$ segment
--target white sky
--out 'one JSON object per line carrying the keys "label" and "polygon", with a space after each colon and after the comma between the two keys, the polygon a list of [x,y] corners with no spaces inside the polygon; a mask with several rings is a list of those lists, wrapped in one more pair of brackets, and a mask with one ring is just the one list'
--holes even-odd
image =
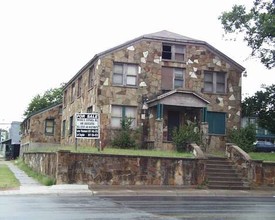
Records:
{"label": "white sky", "polygon": [[0,113],[0,127],[7,128],[3,123],[14,121],[22,121],[24,112],[34,96],[38,94],[43,94],[47,89],[59,87],[61,83],[68,81],[96,54],[142,35],[166,30],[207,42],[246,68],[249,76],[242,79],[244,96],[252,95],[260,89],[261,84],[272,85],[275,81],[275,75],[274,70],[267,70],[258,60],[252,59],[247,60],[250,50],[243,41],[226,41],[222,38],[223,30],[218,17],[222,12],[230,10],[233,4],[252,4],[252,0],[228,0],[224,1],[218,0],[172,0],[166,1],[160,0],[37,0],[0,0],[0,92],[1,96]]}

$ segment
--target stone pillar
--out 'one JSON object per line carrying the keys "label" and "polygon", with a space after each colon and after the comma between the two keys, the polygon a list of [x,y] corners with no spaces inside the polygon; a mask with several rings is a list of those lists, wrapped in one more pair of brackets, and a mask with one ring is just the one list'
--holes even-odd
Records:
{"label": "stone pillar", "polygon": [[155,121],[155,137],[154,148],[157,149],[162,149],[163,145],[163,119],[159,119]]}
{"label": "stone pillar", "polygon": [[66,150],[61,150],[56,153],[57,154],[56,161],[57,159],[56,178],[56,184],[65,184],[69,183],[68,172],[69,166],[68,162],[69,162],[70,155],[70,151]]}
{"label": "stone pillar", "polygon": [[202,149],[205,153],[206,152],[208,147],[208,141],[209,137],[208,132],[208,123],[206,122],[201,122],[200,127],[201,136],[202,140],[202,145],[203,143]]}

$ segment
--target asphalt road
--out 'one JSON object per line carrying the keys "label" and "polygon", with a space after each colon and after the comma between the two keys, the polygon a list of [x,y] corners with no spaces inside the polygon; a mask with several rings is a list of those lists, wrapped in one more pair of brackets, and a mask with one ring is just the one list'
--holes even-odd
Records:
{"label": "asphalt road", "polygon": [[275,220],[275,197],[240,197],[204,196],[189,197],[161,196],[156,196],[152,197],[148,196],[132,197],[119,197],[104,197],[112,200],[112,201],[129,208],[140,210],[150,213],[163,216],[175,217],[176,219],[209,220],[260,220]]}
{"label": "asphalt road", "polygon": [[120,220],[129,219],[133,220],[154,219],[171,219],[222,220],[271,220],[275,219],[275,197],[251,197],[193,196],[188,197],[176,196],[107,196],[101,197],[86,195],[82,196],[76,195],[2,195],[0,198],[0,220],[12,219],[29,220],[56,220],[93,219],[98,220],[111,219]]}

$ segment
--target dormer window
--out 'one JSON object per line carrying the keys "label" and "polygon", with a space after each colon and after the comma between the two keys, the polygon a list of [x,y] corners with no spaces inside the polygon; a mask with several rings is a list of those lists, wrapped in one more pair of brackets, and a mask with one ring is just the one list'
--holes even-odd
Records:
{"label": "dormer window", "polygon": [[185,46],[183,45],[179,45],[163,44],[162,51],[162,59],[169,60],[180,61],[184,61],[185,55]]}

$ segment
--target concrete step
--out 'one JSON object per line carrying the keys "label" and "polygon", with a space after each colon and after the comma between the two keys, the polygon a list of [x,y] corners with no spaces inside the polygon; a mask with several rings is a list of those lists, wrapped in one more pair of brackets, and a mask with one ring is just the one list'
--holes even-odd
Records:
{"label": "concrete step", "polygon": [[206,162],[206,175],[208,184],[207,184],[209,189],[249,189],[248,184],[243,182],[243,180],[239,177],[238,173],[234,167],[232,162],[227,159],[228,158],[216,157],[210,157]]}

